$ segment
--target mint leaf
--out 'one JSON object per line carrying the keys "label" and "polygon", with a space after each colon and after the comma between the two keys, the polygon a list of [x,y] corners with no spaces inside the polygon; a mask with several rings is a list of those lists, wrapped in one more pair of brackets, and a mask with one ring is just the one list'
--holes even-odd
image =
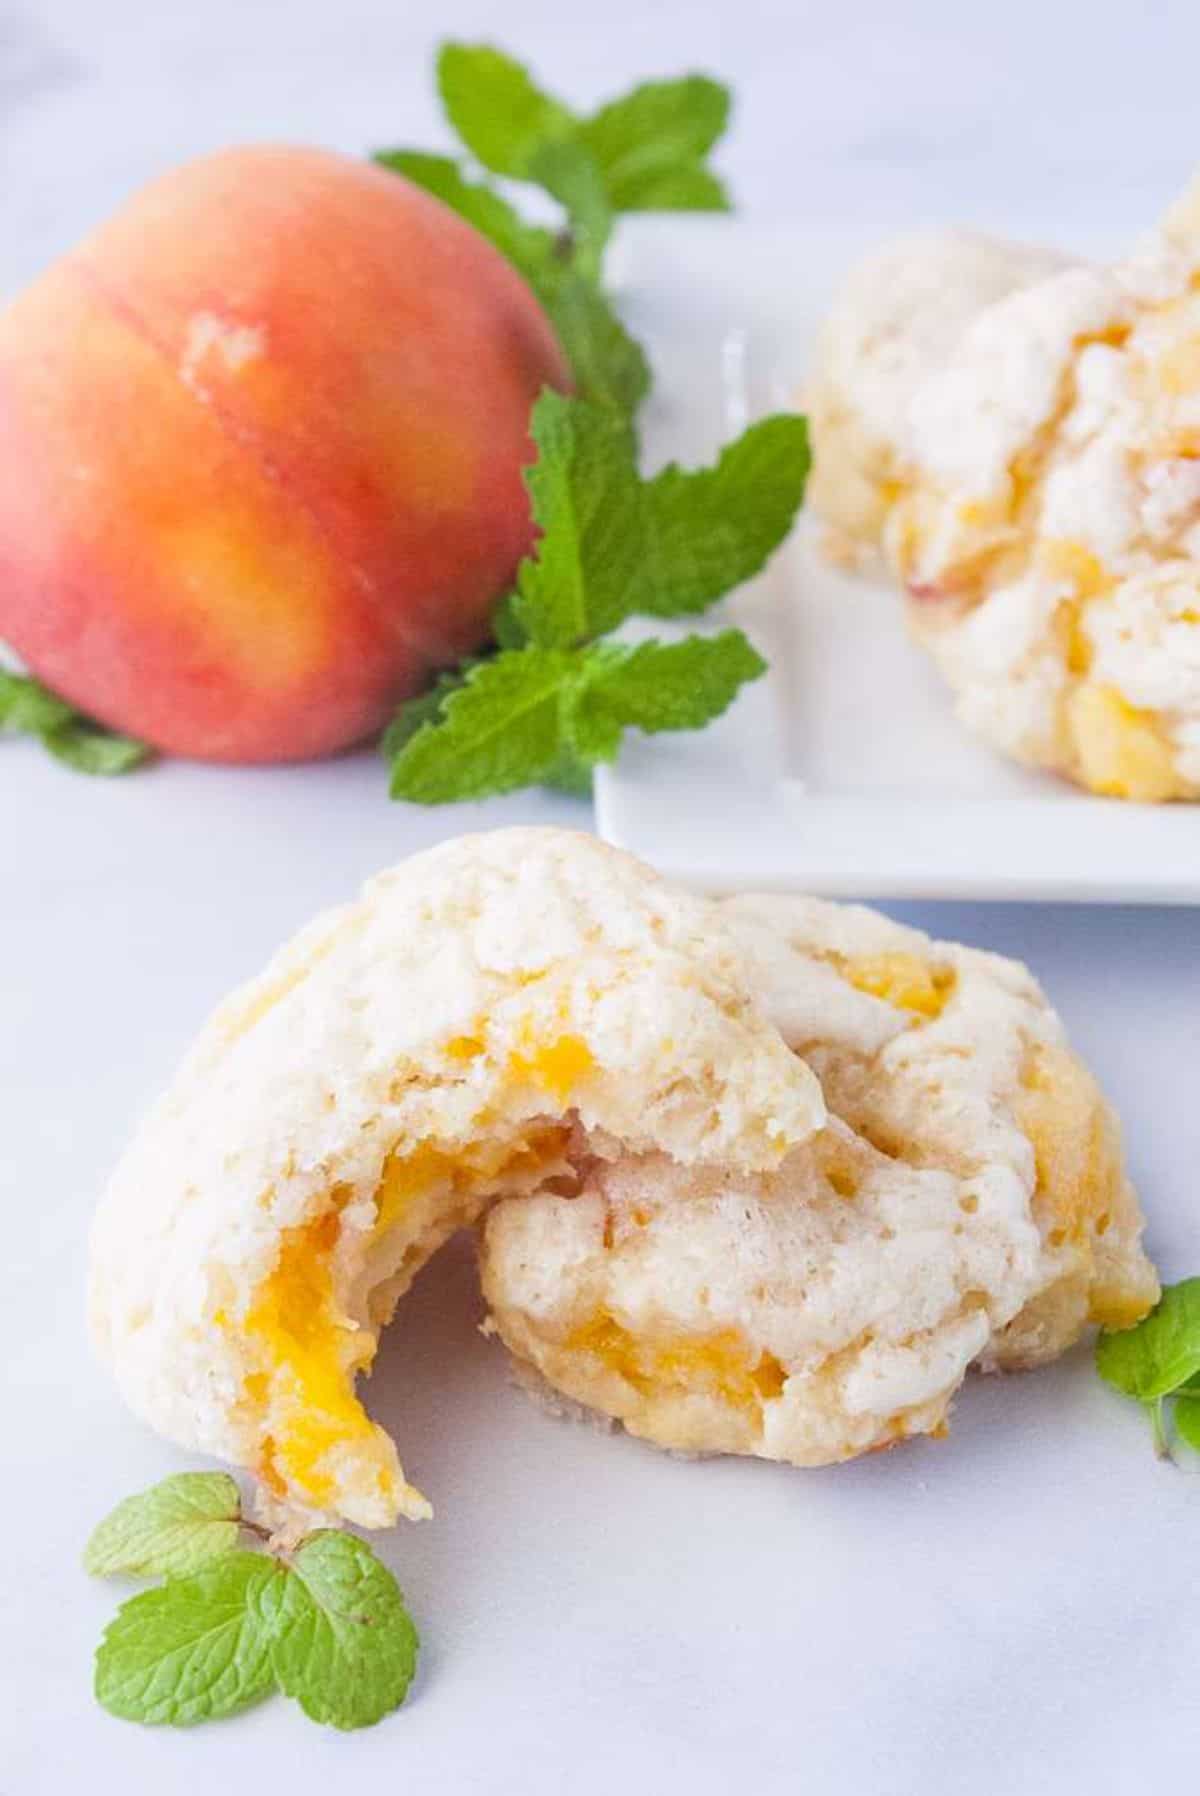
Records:
{"label": "mint leaf", "polygon": [[237,1546],[241,1499],[237,1484],[228,1474],[191,1472],[170,1476],[147,1491],[123,1500],[96,1528],[87,1543],[83,1558],[84,1568],[95,1577],[127,1574],[147,1576],[188,1574]]}
{"label": "mint leaf", "polygon": [[614,414],[546,390],[535,404],[531,426],[539,457],[525,475],[536,523],[543,532],[533,558],[522,562],[517,575],[516,621],[531,643],[544,648],[568,647],[615,627],[631,610],[630,600],[640,581],[646,553],[639,482],[632,436],[625,422]]}
{"label": "mint leaf", "polygon": [[128,771],[149,759],[152,752],[145,744],[110,731],[86,717],[33,678],[0,668],[0,729],[37,736],[47,751],[77,771],[100,776],[114,776]]}
{"label": "mint leaf", "polygon": [[346,1730],[373,1725],[403,1702],[415,1671],[419,1639],[394,1577],[362,1540],[346,1533],[323,1530],[308,1537],[296,1552],[288,1578],[274,1586],[270,1661],[280,1688],[298,1701],[310,1719]]}
{"label": "mint leaf", "polygon": [[645,570],[645,588],[637,609],[661,617],[695,613],[758,572],[791,530],[804,495],[810,461],[806,420],[801,415],[777,414],[754,424],[724,449],[713,468],[687,471],[671,464],[647,485],[650,548]]}
{"label": "mint leaf", "polygon": [[245,1551],[233,1551],[190,1575],[137,1595],[124,1603],[106,1630],[95,1657],[95,1693],[101,1704],[115,1716],[154,1725],[187,1725],[232,1714],[262,1699],[274,1685],[270,1659],[272,1590],[287,1575],[272,1559]]}
{"label": "mint leaf", "polygon": [[520,62],[489,46],[448,42],[441,47],[437,62],[437,83],[447,117],[459,137],[480,163],[495,173],[527,179],[531,158],[547,140],[569,134],[575,122],[569,110],[539,89]]}
{"label": "mint leaf", "polygon": [[528,639],[543,646],[568,646],[608,631],[633,613],[670,617],[697,612],[759,571],[789,531],[803,497],[809,464],[805,419],[783,414],[754,425],[724,450],[714,468],[686,472],[672,465],[646,483],[638,475],[633,437],[620,419],[548,391],[536,403],[532,432],[540,454],[526,475],[541,536],[534,557],[519,568],[513,613]]}
{"label": "mint leaf", "polygon": [[0,727],[11,731],[42,736],[71,722],[76,714],[73,708],[33,678],[0,668]]}
{"label": "mint leaf", "polygon": [[596,232],[601,203],[605,213],[638,210],[728,210],[730,202],[721,180],[705,164],[705,158],[727,126],[731,95],[720,83],[700,75],[644,83],[583,119],[537,86],[524,66],[493,47],[445,44],[438,58],[438,84],[448,119],[462,141],[483,166],[502,176],[539,183],[566,207],[574,225],[594,240],[587,259],[594,269],[608,228]]}
{"label": "mint leaf", "polygon": [[651,385],[651,376],[644,352],[624,327],[608,299],[595,284],[568,264],[552,260],[525,272],[553,327],[574,372],[577,395],[587,402],[608,407],[632,420]]}
{"label": "mint leaf", "polygon": [[730,203],[720,180],[702,165],[703,159],[727,127],[731,99],[727,88],[705,76],[691,75],[679,79],[645,83],[607,105],[583,123],[578,134],[601,168],[610,205],[616,211],[672,209],[727,210]]}
{"label": "mint leaf", "polygon": [[543,777],[541,784],[566,796],[588,798],[592,796],[594,783],[591,764],[582,758],[571,745],[564,743],[557,760]]}
{"label": "mint leaf", "polygon": [[647,172],[639,182],[636,201],[630,194],[619,204],[610,196],[610,202],[617,211],[658,211],[725,212],[733,208],[725,185],[716,174],[701,166],[680,165]]}
{"label": "mint leaf", "polygon": [[577,140],[558,138],[543,143],[531,156],[528,165],[529,177],[543,187],[566,211],[572,236],[571,264],[580,273],[594,282],[599,279],[603,253],[612,230],[613,216],[601,168],[585,146]]}
{"label": "mint leaf", "polygon": [[571,713],[570,734],[578,753],[591,762],[613,760],[624,728],[633,726],[647,733],[701,728],[726,711],[742,685],[761,676],[767,666],[740,630],[728,630],[710,637],[694,636],[670,645],[652,641],[635,646],[603,645],[602,652],[592,651],[592,662]]}
{"label": "mint leaf", "polygon": [[742,685],[762,674],[765,664],[740,631],[731,630],[712,637],[693,637],[671,644],[592,643],[572,649],[528,648],[503,652],[471,670],[463,687],[447,699],[438,720],[424,725],[404,745],[392,763],[392,796],[424,803],[438,803],[503,793],[531,783],[545,783],[575,795],[590,790],[590,764],[613,759],[626,726],[653,732],[701,727],[725,710]]}
{"label": "mint leaf", "polygon": [[1200,1372],[1200,1276],[1166,1287],[1156,1308],[1133,1329],[1101,1334],[1096,1345],[1096,1367],[1103,1379],[1118,1390],[1147,1404],[1173,1393]]}
{"label": "mint leaf", "polygon": [[487,796],[513,790],[545,779],[558,761],[561,738],[561,698],[574,673],[571,657],[560,651],[531,647],[501,654],[472,668],[461,688],[445,699],[439,721],[422,725],[392,760],[391,797],[429,804]]}
{"label": "mint leaf", "polygon": [[528,639],[518,617],[516,609],[517,593],[509,592],[495,608],[492,618],[492,631],[495,642],[502,649],[518,649],[527,645]]}
{"label": "mint leaf", "polygon": [[152,758],[153,751],[145,744],[132,738],[111,732],[83,717],[78,718],[42,736],[43,745],[51,755],[78,772],[99,777],[115,777],[137,768]]}
{"label": "mint leaf", "polygon": [[390,763],[422,728],[437,721],[441,714],[445,698],[462,686],[471,667],[477,663],[473,660],[466,660],[456,669],[439,673],[428,690],[402,703],[380,740],[380,752]]}
{"label": "mint leaf", "polygon": [[1200,1397],[1191,1395],[1185,1396],[1181,1395],[1175,1404],[1174,1415],[1176,1429],[1181,1438],[1195,1450],[1200,1451]]}
{"label": "mint leaf", "polygon": [[377,152],[373,159],[379,165],[406,178],[447,205],[488,239],[528,280],[553,255],[555,240],[550,230],[528,224],[507,201],[488,184],[469,180],[454,158],[401,149]]}

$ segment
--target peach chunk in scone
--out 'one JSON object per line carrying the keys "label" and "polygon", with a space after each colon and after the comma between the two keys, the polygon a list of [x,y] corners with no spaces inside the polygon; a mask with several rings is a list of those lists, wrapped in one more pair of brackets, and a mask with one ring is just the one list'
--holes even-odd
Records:
{"label": "peach chunk in scone", "polygon": [[515,1356],[557,1391],[668,1449],[743,1453],[803,1465],[827,1463],[944,1428],[950,1404],[969,1367],[1030,1367],[1060,1354],[1091,1322],[1128,1327],[1154,1304],[1159,1286],[1140,1245],[1141,1215],[1123,1168],[1116,1120],[1029,973],[1017,963],[929,939],[866,910],[801,899],[744,898],[723,906],[750,964],[752,984],[788,1041],[821,1078],[830,1115],[825,1127],[772,1169],[746,1175],[711,1166],[684,1168],[660,1156],[601,1152],[582,1166],[570,1199],[547,1192],[508,1199],[490,1211],[482,1237],[483,1284],[494,1328]]}

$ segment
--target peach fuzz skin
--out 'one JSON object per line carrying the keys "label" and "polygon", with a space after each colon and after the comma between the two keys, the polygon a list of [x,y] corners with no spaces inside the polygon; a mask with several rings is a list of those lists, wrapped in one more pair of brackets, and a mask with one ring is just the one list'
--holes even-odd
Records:
{"label": "peach fuzz skin", "polygon": [[0,635],[49,686],[92,715],[174,754],[223,761],[281,761],[325,755],[369,736],[433,669],[475,648],[533,533],[520,468],[531,459],[528,414],[541,387],[570,385],[561,350],[531,293],[495,250],[446,208],[393,174],[333,152],[252,146],[193,161],[148,186],[12,303],[0,323]]}

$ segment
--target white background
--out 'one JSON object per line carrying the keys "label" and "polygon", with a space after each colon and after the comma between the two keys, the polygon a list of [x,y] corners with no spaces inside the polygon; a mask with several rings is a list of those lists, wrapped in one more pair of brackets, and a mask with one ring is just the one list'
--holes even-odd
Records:
{"label": "white background", "polygon": [[[3,1572],[0,1576],[0,1796],[48,1792],[322,1792],[360,1781],[424,1796],[651,1792],[1117,1792],[1196,1775],[1200,1742],[1200,1621],[1195,1603],[1200,1479],[1153,1463],[1139,1421],[1098,1386],[1083,1354],[1036,1378],[970,1388],[950,1440],[818,1475],[732,1462],[695,1466],[545,1419],[508,1388],[500,1353],[479,1339],[470,1261],[452,1250],[403,1307],[371,1392],[439,1516],[384,1541],[424,1630],[423,1669],[409,1709],[371,1733],[346,1739],[314,1729],[279,1698],[248,1718],[185,1735],[133,1729],[92,1708],[89,1654],[115,1598],[75,1569],[85,1531],[114,1500],[185,1462],[129,1419],[89,1360],[80,1316],[84,1233],[96,1192],[131,1123],[213,1001],[299,922],[380,865],[446,833],[518,820],[587,822],[586,808],[535,797],[441,813],[390,807],[371,756],[298,772],[229,773],[177,766],[107,786],[71,778],[24,744],[6,743],[0,769],[0,1191],[5,1203]],[[270,0],[29,0],[0,7],[0,290],[16,288],[137,183],[177,157],[236,139],[286,137],[344,146],[440,142],[428,71],[435,36],[489,34],[533,58],[549,84],[586,103],[641,75],[707,67],[733,80],[741,106],[723,166],[756,222],[855,219],[865,237],[936,219],[1113,246],[1141,227],[1199,159],[1200,21],[1189,5],[830,3],[478,0]],[[1119,1104],[1165,1275],[1199,1270],[1200,925],[1194,912],[921,906],[902,915],[1030,959]]]}

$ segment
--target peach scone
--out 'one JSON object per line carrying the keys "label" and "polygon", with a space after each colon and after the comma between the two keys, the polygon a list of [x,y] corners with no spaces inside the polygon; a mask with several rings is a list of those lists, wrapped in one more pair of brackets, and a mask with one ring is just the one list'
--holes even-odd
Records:
{"label": "peach scone", "polygon": [[392,1440],[365,1412],[354,1390],[395,1304],[429,1254],[498,1197],[574,1185],[579,1156],[658,1157],[664,1165],[748,1177],[774,1168],[825,1120],[818,1078],[789,1048],[754,997],[735,934],[718,906],[670,888],[642,865],[589,837],[562,831],[516,830],[459,840],[414,858],[372,882],[360,900],[317,920],[218,1010],[118,1167],[93,1223],[89,1292],[92,1335],[131,1407],[171,1439],[251,1469],[260,1483],[265,1515],[286,1531],[323,1515],[379,1527],[429,1508],[404,1477]]}
{"label": "peach scone", "polygon": [[92,1227],[89,1311],[95,1339],[130,1406],[169,1437],[251,1470],[267,1518],[286,1534],[329,1516],[377,1527],[429,1509],[355,1391],[395,1305],[421,1266],[456,1229],[484,1226],[484,1287],[503,1338],[562,1389],[668,1446],[761,1453],[802,1463],[839,1458],[939,1425],[969,1364],[1030,1365],[1061,1350],[1091,1318],[1116,1327],[1137,1320],[1157,1293],[1110,1114],[1028,974],[1011,963],[935,943],[862,910],[799,900],[710,900],[676,891],[639,863],[583,834],[527,829],[459,839],[373,880],[360,900],[317,920],[218,1010],[118,1167]]}
{"label": "peach scone", "polygon": [[802,396],[817,451],[806,495],[825,525],[825,547],[831,557],[848,565],[867,567],[878,561],[886,519],[896,499],[915,475],[907,416],[917,389],[944,363],[972,320],[989,304],[1068,266],[1066,258],[1053,251],[960,231],[917,235],[886,246],[865,258],[849,275],[820,333],[814,364]]}
{"label": "peach scone", "polygon": [[1030,1367],[1059,1354],[1093,1321],[1115,1328],[1134,1324],[1156,1301],[1158,1282],[1140,1246],[1141,1214],[1123,1169],[1117,1122],[1030,974],[1016,962],[931,940],[865,909],[802,899],[743,898],[721,906],[745,953],[753,988],[789,1043],[820,1077],[829,1111],[827,1125],[776,1167],[747,1175],[603,1149],[577,1158],[575,1183],[497,1203],[482,1228],[482,1276],[493,1330],[554,1389],[668,1449],[743,1453],[804,1465],[832,1462],[942,1427],[968,1367]]}
{"label": "peach scone", "polygon": [[[963,721],[1002,751],[1028,764],[1051,769],[1098,793],[1143,800],[1200,798],[1200,186],[1194,186],[1141,249],[1116,268],[1068,267],[982,299],[971,316],[965,300],[944,337],[898,322],[912,374],[880,424],[877,363],[862,355],[856,382],[839,381],[840,402],[857,432],[886,442],[871,461],[870,502],[836,500],[851,425],[828,429],[829,404],[814,413],[816,501],[838,529],[881,543],[886,564],[907,590],[909,625],[947,678]],[[813,390],[840,380],[829,345],[867,327],[853,322],[864,306],[859,278],[847,291],[845,319],[827,329]]]}

